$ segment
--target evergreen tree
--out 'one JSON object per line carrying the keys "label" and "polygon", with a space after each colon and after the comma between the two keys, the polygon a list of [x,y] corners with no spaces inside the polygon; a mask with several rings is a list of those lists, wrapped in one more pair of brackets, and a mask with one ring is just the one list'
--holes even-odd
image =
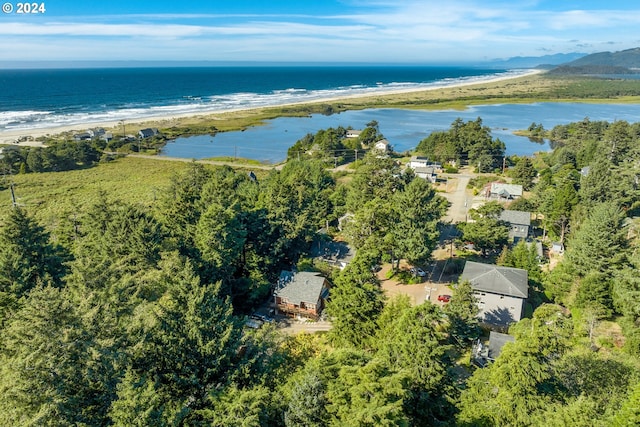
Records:
{"label": "evergreen tree", "polygon": [[326,394],[326,386],[317,372],[310,371],[292,384],[292,388],[291,395],[288,406],[284,414],[284,424],[288,427],[325,427],[329,422],[330,418],[327,409],[328,400]]}
{"label": "evergreen tree", "polygon": [[438,234],[437,225],[438,221],[446,211],[447,203],[445,199],[438,196],[432,186],[423,179],[414,179],[405,187],[404,191],[396,193],[393,206],[396,220],[392,230],[398,257],[406,258],[411,263],[423,263],[429,259],[438,241]]}
{"label": "evergreen tree", "polygon": [[334,280],[334,285],[331,290],[331,298],[327,305],[327,311],[331,317],[332,327],[330,334],[332,341],[339,345],[361,348],[367,347],[376,330],[376,321],[383,308],[383,295],[375,277],[371,271],[369,264],[357,256]]}
{"label": "evergreen tree", "polygon": [[159,204],[159,217],[161,222],[165,227],[168,233],[175,241],[182,254],[193,256],[191,251],[194,247],[193,240],[196,224],[202,212],[203,207],[200,201],[203,188],[211,176],[210,171],[202,165],[192,162],[185,173],[172,177],[169,187],[163,194]]}
{"label": "evergreen tree", "polygon": [[50,283],[55,286],[61,285],[62,277],[67,271],[62,262],[68,257],[61,248],[50,243],[50,237],[43,227],[39,226],[23,209],[16,207],[9,214],[6,221],[0,231],[0,325],[9,312],[17,307],[18,300],[24,296],[37,285]]}
{"label": "evergreen tree", "polygon": [[404,372],[407,377],[409,392],[404,402],[405,413],[411,418],[411,425],[431,425],[443,422],[453,415],[453,407],[448,403],[449,393],[449,378],[446,371],[446,353],[449,348],[446,344],[445,321],[439,308],[429,303],[424,303],[418,306],[403,310],[398,317],[383,325],[379,336],[385,338],[375,340],[378,350],[376,354],[393,372]]}
{"label": "evergreen tree", "polygon": [[595,206],[588,217],[578,230],[574,232],[566,253],[566,258],[582,277],[591,271],[600,272],[608,274],[623,261],[627,244],[622,226],[622,215],[619,208],[609,203],[604,203]]}
{"label": "evergreen tree", "polygon": [[0,424],[8,426],[57,425],[102,425],[105,421],[106,411],[110,402],[110,392],[102,387],[107,379],[100,377],[100,349],[95,343],[92,337],[84,328],[74,305],[65,290],[47,286],[34,288],[30,293],[23,306],[14,316],[3,331],[0,343]]}
{"label": "evergreen tree", "polygon": [[454,287],[451,299],[444,307],[444,311],[447,316],[449,321],[450,337],[453,338],[452,344],[461,347],[469,346],[470,342],[478,338],[480,333],[478,314],[479,310],[476,297],[469,281],[462,281]]}
{"label": "evergreen tree", "polygon": [[[188,262],[172,277],[167,277],[167,292],[156,303],[149,305],[145,312],[149,314],[140,318],[142,342],[134,355],[132,365],[135,374],[139,377],[146,375],[156,386],[157,391],[163,398],[162,405],[168,405],[188,412],[205,407],[207,395],[213,388],[226,383],[233,371],[233,360],[237,350],[240,337],[240,331],[232,315],[232,308],[228,301],[221,298],[218,285],[201,285]],[[147,383],[140,386],[147,387]]]}
{"label": "evergreen tree", "polygon": [[238,265],[240,256],[245,243],[247,233],[244,229],[237,210],[232,206],[226,208],[218,204],[211,204],[200,218],[196,226],[195,237],[195,243],[205,264],[204,275],[210,281],[222,280],[225,284],[229,282]]}
{"label": "evergreen tree", "polygon": [[530,158],[524,157],[518,161],[515,166],[511,172],[511,176],[513,177],[513,183],[515,184],[522,185],[524,190],[530,190],[533,186],[533,181],[536,177],[537,173]]}
{"label": "evergreen tree", "polygon": [[[205,425],[215,427],[260,427],[274,425],[281,425],[281,421],[273,409],[274,405],[273,401],[276,397],[271,390],[263,386],[257,386],[252,388],[240,389],[233,386],[223,391],[213,394],[209,408],[198,412]],[[305,424],[296,424],[301,426]]]}
{"label": "evergreen tree", "polygon": [[406,377],[403,372],[395,373],[389,369],[388,365],[374,358],[364,366],[345,366],[341,368],[336,379],[328,384],[326,395],[330,402],[328,409],[332,416],[331,426],[360,427],[397,426],[409,426],[409,420],[403,409],[404,400],[407,394],[406,389]]}
{"label": "evergreen tree", "polygon": [[630,388],[627,400],[622,405],[620,409],[613,417],[610,424],[614,427],[630,427],[640,425],[640,382],[636,382],[634,386]]}
{"label": "evergreen tree", "polygon": [[474,222],[463,223],[459,225],[462,231],[462,239],[467,242],[470,242],[485,255],[490,251],[499,249],[507,243],[509,230],[507,226],[504,222],[499,220],[499,215],[503,208],[496,203],[488,203],[477,209],[472,209],[469,211],[471,216],[474,220]]}

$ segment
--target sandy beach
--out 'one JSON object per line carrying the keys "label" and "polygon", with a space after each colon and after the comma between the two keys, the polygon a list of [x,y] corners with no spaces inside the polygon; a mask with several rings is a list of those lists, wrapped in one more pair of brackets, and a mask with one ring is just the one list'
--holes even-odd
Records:
{"label": "sandy beach", "polygon": [[209,110],[199,113],[166,114],[135,119],[122,121],[101,121],[53,127],[9,130],[0,130],[0,144],[26,146],[43,146],[42,142],[37,139],[44,137],[54,137],[64,134],[68,136],[94,128],[103,128],[115,134],[135,134],[138,130],[149,127],[164,128],[197,122],[204,122],[212,120],[223,120],[239,114],[250,115],[252,111],[262,111],[270,109],[294,106],[341,102],[351,106],[360,101],[364,104],[369,100],[374,100],[378,103],[385,103],[396,104],[408,97],[413,99],[427,98],[429,94],[439,93],[447,93],[451,94],[463,88],[477,91],[492,88],[499,91],[503,87],[494,85],[534,76],[542,72],[538,70],[529,70],[519,75],[498,76],[481,81],[460,82],[429,87],[418,90],[414,89],[382,89],[348,96],[316,99],[306,101],[268,106],[260,108],[242,108],[222,110]]}

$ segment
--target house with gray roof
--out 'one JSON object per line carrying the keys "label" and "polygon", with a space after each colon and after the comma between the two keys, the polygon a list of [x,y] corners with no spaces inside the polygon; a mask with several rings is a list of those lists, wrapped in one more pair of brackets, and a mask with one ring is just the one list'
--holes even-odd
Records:
{"label": "house with gray roof", "polygon": [[469,281],[476,297],[480,311],[478,315],[481,322],[489,326],[503,328],[522,319],[525,301],[528,297],[528,274],[526,270],[521,269],[467,261],[460,279],[462,281]]}
{"label": "house with gray roof", "polygon": [[510,184],[498,182],[492,182],[487,188],[485,195],[486,199],[499,200],[514,200],[520,198],[523,194],[523,189],[522,185],[514,184]]}
{"label": "house with gray roof", "polygon": [[437,175],[436,170],[434,166],[429,166],[427,167],[420,167],[414,168],[415,175],[420,178],[422,178],[430,182],[431,183],[436,183],[437,181]]}
{"label": "house with gray roof", "polygon": [[510,342],[515,342],[515,337],[511,335],[501,333],[494,331],[490,331],[489,339],[488,343],[483,343],[478,340],[473,346],[472,349],[473,361],[482,368],[490,362],[494,362],[500,354],[504,345]]}
{"label": "house with gray roof", "polygon": [[141,129],[138,133],[139,137],[143,139],[149,138],[155,136],[159,134],[159,132],[157,128],[144,128],[146,129]]}
{"label": "house with gray roof", "polygon": [[531,223],[531,215],[529,212],[512,210],[503,210],[499,219],[509,224],[509,239],[513,240],[516,242],[521,239],[526,239],[529,235],[529,231]]}
{"label": "house with gray roof", "polygon": [[279,312],[287,315],[317,319],[324,308],[325,302],[328,297],[330,284],[320,273],[314,272],[299,272],[283,270],[273,292],[275,308]]}

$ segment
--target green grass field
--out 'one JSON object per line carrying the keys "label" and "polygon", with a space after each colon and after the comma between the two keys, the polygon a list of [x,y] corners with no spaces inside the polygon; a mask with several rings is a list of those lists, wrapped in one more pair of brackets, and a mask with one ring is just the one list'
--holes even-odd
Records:
{"label": "green grass field", "polygon": [[[62,215],[83,211],[97,200],[100,191],[104,191],[109,200],[118,200],[150,206],[168,185],[173,174],[185,171],[189,163],[130,158],[122,158],[108,163],[102,163],[92,168],[65,172],[33,173],[13,176],[14,187],[18,204],[23,207],[42,224],[50,224]],[[0,192],[0,218],[4,218],[11,207],[10,191],[6,189]]]}

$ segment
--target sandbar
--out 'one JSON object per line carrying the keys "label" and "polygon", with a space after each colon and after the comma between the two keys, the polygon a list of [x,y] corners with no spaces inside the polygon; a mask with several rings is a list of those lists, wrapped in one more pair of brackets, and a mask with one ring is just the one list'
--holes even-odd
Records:
{"label": "sandbar", "polygon": [[365,93],[339,97],[316,99],[293,103],[282,104],[256,108],[241,108],[216,111],[210,110],[200,113],[165,114],[123,121],[102,121],[52,127],[26,129],[0,130],[0,144],[6,144],[24,146],[43,146],[42,138],[55,137],[63,135],[69,137],[73,134],[96,128],[103,128],[112,132],[116,135],[137,133],[140,129],[148,127],[161,128],[178,127],[190,124],[229,119],[237,115],[247,116],[263,114],[267,111],[304,105],[313,105],[340,102],[346,109],[371,108],[386,105],[402,108],[403,103],[419,100],[449,97],[451,99],[464,95],[463,88],[468,92],[495,94],[514,89],[507,84],[511,81],[521,80],[518,86],[528,86],[531,82],[530,78],[543,72],[539,70],[528,70],[520,74],[497,76],[481,81],[458,82],[451,84],[444,84],[426,88],[382,89]]}

